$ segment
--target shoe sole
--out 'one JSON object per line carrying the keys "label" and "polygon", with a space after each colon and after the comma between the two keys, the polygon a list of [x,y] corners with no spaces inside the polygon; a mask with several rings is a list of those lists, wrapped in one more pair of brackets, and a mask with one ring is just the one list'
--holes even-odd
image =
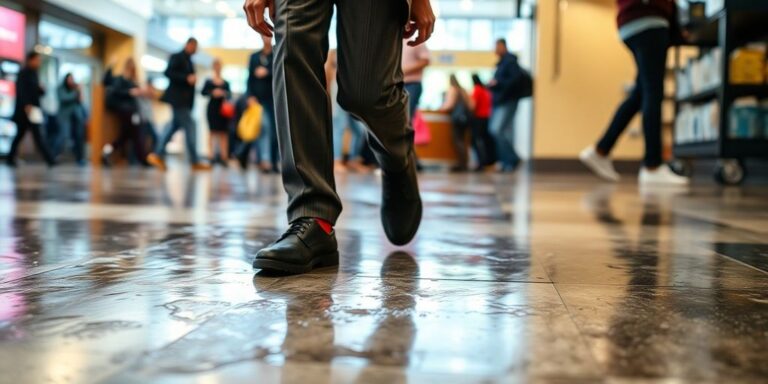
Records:
{"label": "shoe sole", "polygon": [[278,272],[286,274],[304,274],[318,268],[331,267],[339,266],[339,253],[337,250],[336,252],[319,255],[313,259],[306,265],[300,265],[292,264],[272,259],[258,259],[253,262],[253,268],[271,272]]}
{"label": "shoe sole", "polygon": [[167,166],[162,162],[150,157],[151,158],[147,158],[147,162],[151,165],[160,170],[164,172],[167,171]]}

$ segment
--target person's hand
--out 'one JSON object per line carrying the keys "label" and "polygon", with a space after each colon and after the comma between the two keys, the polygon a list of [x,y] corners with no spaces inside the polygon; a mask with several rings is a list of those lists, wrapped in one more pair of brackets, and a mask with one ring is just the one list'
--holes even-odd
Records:
{"label": "person's hand", "polygon": [[249,107],[253,106],[257,104],[258,104],[258,100],[256,97],[252,96],[248,98],[247,102]]}
{"label": "person's hand", "polygon": [[214,91],[213,89],[212,95],[217,98],[218,98],[226,96],[226,92],[224,90],[220,89],[215,89]]}
{"label": "person's hand", "polygon": [[132,88],[129,90],[129,94],[133,97],[138,97],[142,95],[142,93],[140,89],[138,88]]}
{"label": "person's hand", "polygon": [[187,81],[189,84],[190,85],[195,85],[197,80],[196,76],[195,74],[191,74],[187,76]]}
{"label": "person's hand", "polygon": [[498,83],[496,79],[494,78],[490,80],[487,85],[490,87],[496,86]]}
{"label": "person's hand", "polygon": [[409,46],[414,47],[424,43],[430,38],[434,30],[434,26],[436,19],[429,0],[413,0],[410,19],[405,27],[404,38],[409,39],[416,35],[417,30],[418,31],[418,35],[415,40],[407,42]]}
{"label": "person's hand", "polygon": [[269,74],[269,70],[265,67],[261,66],[255,70],[255,76],[260,79],[266,78]]}
{"label": "person's hand", "polygon": [[274,0],[246,0],[243,7],[246,14],[249,26],[257,32],[264,36],[269,37],[273,36],[274,27],[269,21],[265,20],[264,12],[267,8],[269,11],[271,20],[275,20],[275,7]]}
{"label": "person's hand", "polygon": [[32,105],[25,105],[24,108],[25,113],[28,117],[33,107]]}

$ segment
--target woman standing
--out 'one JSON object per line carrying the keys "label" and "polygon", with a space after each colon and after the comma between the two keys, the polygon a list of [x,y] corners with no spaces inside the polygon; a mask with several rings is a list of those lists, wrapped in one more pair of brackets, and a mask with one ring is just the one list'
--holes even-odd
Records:
{"label": "woman standing", "polygon": [[674,0],[617,0],[619,11],[618,18],[619,34],[622,40],[632,53],[637,67],[637,77],[635,86],[627,99],[621,104],[607,130],[596,146],[586,148],[580,155],[581,161],[601,178],[611,181],[617,181],[621,178],[614,168],[609,156],[617,141],[637,112],[642,112],[643,128],[645,139],[645,155],[639,175],[639,183],[644,184],[687,184],[689,180],[672,172],[662,159],[662,107],[668,48],[675,43],[683,40],[677,17],[677,7]]}
{"label": "woman standing", "polygon": [[211,156],[215,156],[215,149],[217,144],[219,150],[218,159],[221,165],[226,166],[228,161],[229,150],[228,145],[228,138],[230,122],[230,118],[225,116],[222,111],[222,106],[231,96],[230,84],[222,78],[222,62],[217,58],[213,63],[213,77],[206,81],[202,91],[202,95],[210,97],[207,109],[207,118],[211,137],[209,142]]}
{"label": "woman standing", "polygon": [[135,60],[127,59],[122,76],[113,77],[107,97],[108,108],[113,112],[118,120],[120,129],[117,139],[111,144],[107,144],[103,150],[103,164],[110,166],[109,157],[115,149],[123,149],[127,142],[131,141],[134,148],[134,158],[144,166],[149,166],[146,160],[144,137],[141,126],[141,117],[139,111],[138,97],[144,97],[144,92],[138,87]]}
{"label": "woman standing", "polygon": [[451,168],[451,172],[464,172],[468,170],[468,152],[466,142],[466,134],[471,125],[471,116],[470,99],[467,93],[460,85],[455,75],[450,75],[450,85],[446,93],[446,97],[443,105],[440,109],[441,112],[450,113],[452,128],[452,133],[454,146],[458,159],[457,164]]}
{"label": "woman standing", "polygon": [[492,112],[492,96],[490,91],[486,87],[477,74],[472,74],[472,80],[474,85],[471,100],[473,113],[472,126],[472,143],[478,159],[478,165],[475,171],[481,171],[486,167],[492,165],[496,162],[495,143],[489,132],[489,122]]}
{"label": "woman standing", "polygon": [[84,128],[85,120],[83,112],[81,86],[76,83],[72,74],[68,73],[65,77],[61,85],[58,90],[59,108],[57,118],[61,131],[54,149],[55,151],[60,153],[64,144],[70,139],[72,140],[72,150],[76,160],[77,164],[81,166],[85,165],[84,150]]}

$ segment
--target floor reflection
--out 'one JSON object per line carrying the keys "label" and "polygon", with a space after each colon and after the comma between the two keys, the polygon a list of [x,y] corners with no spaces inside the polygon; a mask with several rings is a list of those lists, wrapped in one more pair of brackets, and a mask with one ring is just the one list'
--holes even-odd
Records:
{"label": "floor reflection", "polygon": [[375,175],[344,175],[338,183],[346,208],[338,229],[342,258],[341,266],[296,277],[255,274],[250,265],[252,254],[276,237],[286,222],[280,178],[225,169],[206,174],[128,170],[91,171],[64,167],[52,171],[28,166],[22,175],[0,167],[0,373],[0,383],[43,382],[187,383],[192,382],[301,382],[402,383],[658,381],[703,382],[763,381],[768,375],[768,337],[765,219],[754,212],[768,209],[764,187],[746,187],[735,193],[704,186],[681,191],[638,190],[633,184],[596,185],[591,178],[571,175],[425,175],[422,179],[426,211],[423,229],[414,243],[400,250],[387,243],[378,220],[379,181]]}

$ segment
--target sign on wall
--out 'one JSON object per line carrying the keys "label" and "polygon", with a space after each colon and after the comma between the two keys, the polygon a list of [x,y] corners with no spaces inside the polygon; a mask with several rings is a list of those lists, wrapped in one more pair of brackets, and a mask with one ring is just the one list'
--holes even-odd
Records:
{"label": "sign on wall", "polygon": [[0,24],[0,58],[3,58],[18,61],[23,61],[25,54],[25,15],[21,13],[6,8],[0,7],[0,20],[3,20]]}

